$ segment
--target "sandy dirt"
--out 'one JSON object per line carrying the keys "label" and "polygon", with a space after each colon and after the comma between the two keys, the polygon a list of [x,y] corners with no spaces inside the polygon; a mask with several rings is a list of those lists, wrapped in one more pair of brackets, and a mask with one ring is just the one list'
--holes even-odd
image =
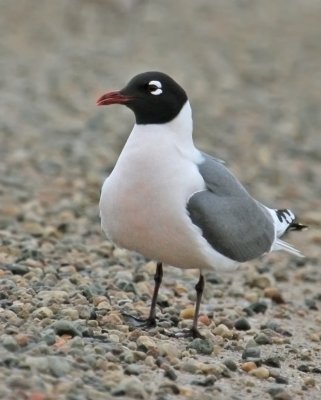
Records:
{"label": "sandy dirt", "polygon": [[[0,19],[0,319],[0,399],[35,400],[135,398],[142,399],[321,399],[321,249],[321,24],[321,2],[317,0],[162,1],[128,0],[32,0],[2,1]],[[280,208],[291,207],[310,228],[304,232],[290,234],[287,239],[307,256],[297,260],[290,255],[277,253],[244,265],[233,275],[213,273],[208,280],[202,306],[204,343],[167,337],[166,331],[181,328],[189,324],[189,307],[193,304],[197,271],[181,271],[170,267],[166,269],[158,310],[160,326],[149,332],[131,331],[121,317],[121,311],[147,312],[153,285],[154,265],[138,255],[114,248],[100,231],[98,204],[101,184],[114,165],[133,124],[132,112],[122,107],[97,108],[94,100],[105,91],[121,88],[134,74],[149,70],[160,70],[173,76],[186,90],[193,108],[196,144],[203,150],[223,159],[253,195],[267,205]],[[248,330],[237,329],[236,321],[241,318],[251,326]],[[253,355],[245,355],[248,348],[255,349]]]}

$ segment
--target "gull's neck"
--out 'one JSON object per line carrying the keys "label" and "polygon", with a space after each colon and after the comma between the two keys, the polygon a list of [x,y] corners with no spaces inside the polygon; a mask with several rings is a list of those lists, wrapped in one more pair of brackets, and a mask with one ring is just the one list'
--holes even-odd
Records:
{"label": "gull's neck", "polygon": [[129,142],[136,136],[145,136],[145,139],[149,141],[163,142],[167,142],[171,143],[183,153],[193,153],[197,151],[194,146],[192,134],[193,130],[192,112],[189,101],[186,102],[179,113],[172,121],[161,124],[136,124],[129,138]]}

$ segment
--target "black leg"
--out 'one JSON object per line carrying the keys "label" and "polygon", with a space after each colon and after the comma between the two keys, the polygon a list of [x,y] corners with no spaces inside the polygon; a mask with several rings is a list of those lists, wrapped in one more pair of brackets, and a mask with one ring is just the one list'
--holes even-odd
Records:
{"label": "black leg", "polygon": [[205,281],[203,276],[201,272],[199,280],[195,286],[196,294],[196,303],[194,315],[193,322],[191,329],[190,329],[182,331],[170,336],[178,337],[182,337],[186,338],[187,337],[200,338],[204,339],[204,338],[199,331],[197,327],[200,307],[203,292],[205,284]]}
{"label": "black leg", "polygon": [[156,310],[157,300],[159,289],[161,285],[163,276],[163,269],[162,264],[161,262],[157,262],[156,273],[155,271],[154,279],[155,283],[153,295],[151,304],[150,313],[148,318],[149,320],[153,320],[155,325],[156,325]]}
{"label": "black leg", "polygon": [[155,285],[153,294],[152,299],[149,316],[147,319],[140,319],[126,313],[121,314],[125,317],[128,324],[134,327],[141,328],[151,328],[156,326],[156,310],[157,300],[159,289],[161,285],[163,276],[163,271],[162,262],[157,262],[156,272],[154,276]]}
{"label": "black leg", "polygon": [[194,312],[193,324],[191,329],[192,331],[192,335],[194,338],[198,337],[202,337],[197,328],[200,306],[203,293],[205,284],[203,275],[200,272],[200,277],[198,282],[195,286],[196,294],[197,295],[196,299],[195,314]]}

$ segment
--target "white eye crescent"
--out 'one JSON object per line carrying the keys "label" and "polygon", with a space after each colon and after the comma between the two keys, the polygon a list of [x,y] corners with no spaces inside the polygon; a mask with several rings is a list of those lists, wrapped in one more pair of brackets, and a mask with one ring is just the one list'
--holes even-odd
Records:
{"label": "white eye crescent", "polygon": [[148,82],[148,87],[151,94],[155,95],[159,95],[163,92],[162,87],[162,86],[161,82],[155,80]]}

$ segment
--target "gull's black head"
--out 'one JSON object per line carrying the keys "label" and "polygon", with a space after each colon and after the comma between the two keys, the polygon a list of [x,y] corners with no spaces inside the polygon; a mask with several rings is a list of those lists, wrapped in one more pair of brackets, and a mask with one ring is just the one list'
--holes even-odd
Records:
{"label": "gull's black head", "polygon": [[174,119],[178,114],[187,100],[187,96],[184,90],[170,77],[164,73],[151,71],[139,74],[134,77],[130,81],[122,90],[106,93],[97,100],[97,105],[123,104],[130,108],[135,114],[137,124],[159,124],[168,122]]}

